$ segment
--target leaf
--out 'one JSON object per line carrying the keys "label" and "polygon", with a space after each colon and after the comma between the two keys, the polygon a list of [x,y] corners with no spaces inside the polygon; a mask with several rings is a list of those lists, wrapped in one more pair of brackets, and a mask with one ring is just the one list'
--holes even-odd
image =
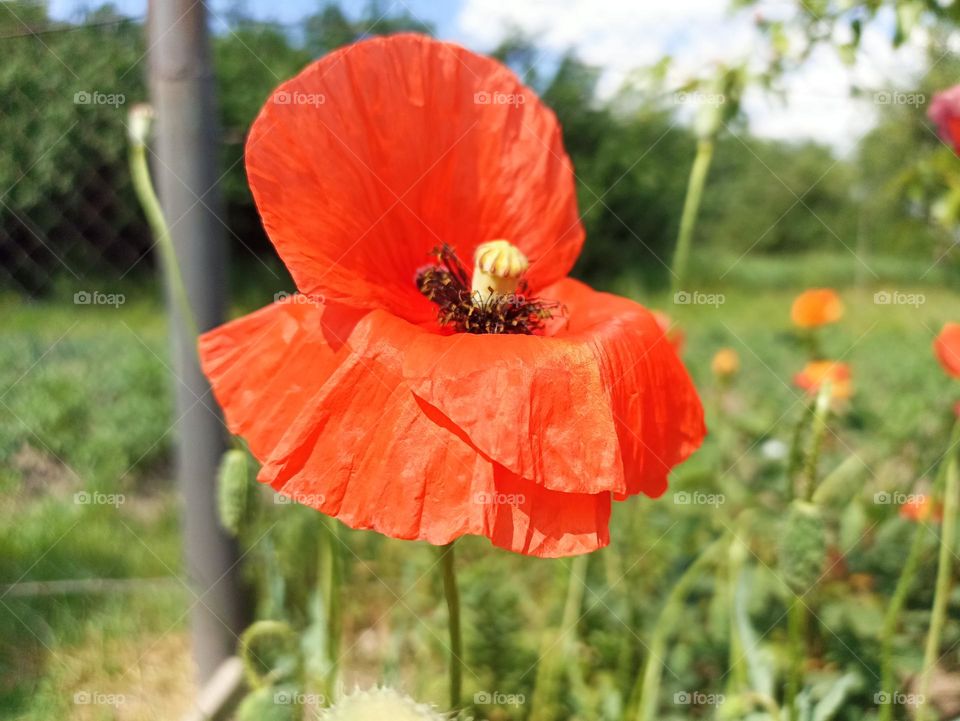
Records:
{"label": "leaf", "polygon": [[848,694],[859,687],[862,681],[858,674],[850,672],[837,679],[814,707],[811,721],[829,721],[841,707]]}
{"label": "leaf", "polygon": [[761,647],[758,635],[750,622],[748,610],[749,593],[751,586],[748,582],[746,573],[742,573],[737,584],[734,602],[734,609],[738,632],[746,659],[750,684],[755,692],[768,697],[774,697],[774,670],[775,665],[772,653],[765,647]]}

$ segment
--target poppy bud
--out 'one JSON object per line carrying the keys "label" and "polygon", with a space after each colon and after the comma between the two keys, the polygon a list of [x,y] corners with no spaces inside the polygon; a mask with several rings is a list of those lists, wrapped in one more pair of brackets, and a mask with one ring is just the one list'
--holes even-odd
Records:
{"label": "poppy bud", "polygon": [[794,593],[802,595],[817,583],[822,570],[826,556],[826,528],[822,517],[818,508],[812,504],[795,500],[791,505],[782,531],[779,555],[780,575]]}
{"label": "poppy bud", "polygon": [[155,114],[152,106],[146,103],[138,103],[132,106],[128,114],[128,136],[131,142],[135,145],[146,145]]}
{"label": "poppy bud", "polygon": [[222,457],[218,471],[218,508],[221,526],[235,537],[240,531],[244,521],[248,518],[252,504],[252,488],[249,477],[249,465],[246,451],[234,449],[227,451]]}
{"label": "poppy bud", "polygon": [[519,284],[520,278],[529,267],[529,262],[524,254],[515,246],[508,241],[500,239],[483,243],[478,246],[474,254],[475,264],[472,279],[472,294],[481,303],[485,302],[495,295],[504,296],[515,292]]}

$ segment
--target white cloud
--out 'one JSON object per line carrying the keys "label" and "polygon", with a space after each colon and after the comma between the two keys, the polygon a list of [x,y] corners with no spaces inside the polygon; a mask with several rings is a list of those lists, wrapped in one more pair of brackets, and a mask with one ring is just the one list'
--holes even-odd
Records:
{"label": "white cloud", "polygon": [[[671,81],[678,83],[707,72],[715,62],[754,58],[765,46],[754,24],[754,11],[728,12],[724,0],[513,0],[464,0],[457,24],[462,40],[473,47],[491,49],[509,28],[517,28],[531,35],[540,47],[553,55],[574,47],[582,59],[605,70],[599,88],[600,94],[610,96],[634,68],[650,64],[668,53],[674,58]],[[841,149],[848,147],[874,123],[874,108],[870,102],[850,98],[851,85],[866,87],[896,87],[906,84],[923,66],[923,54],[917,45],[892,50],[889,39],[889,20],[883,19],[864,28],[861,57],[853,68],[844,65],[831,47],[818,48],[802,69],[784,79],[785,102],[753,89],[744,100],[752,131],[767,137],[796,139],[806,137],[828,142]],[[782,18],[793,3],[767,0],[758,9],[767,19]]]}

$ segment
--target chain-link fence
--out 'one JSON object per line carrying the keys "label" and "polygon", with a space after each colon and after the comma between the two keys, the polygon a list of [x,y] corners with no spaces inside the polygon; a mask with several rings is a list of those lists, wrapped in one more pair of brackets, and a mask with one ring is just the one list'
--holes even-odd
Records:
{"label": "chain-link fence", "polygon": [[0,284],[27,294],[42,294],[61,278],[72,284],[92,274],[120,278],[136,268],[149,249],[150,238],[134,197],[127,166],[125,124],[128,105],[145,97],[143,25],[134,20],[95,14],[82,25],[52,24],[35,5],[22,3],[0,4],[0,46],[4,62],[0,66],[0,96],[4,97],[0,128],[4,151],[0,156]]}

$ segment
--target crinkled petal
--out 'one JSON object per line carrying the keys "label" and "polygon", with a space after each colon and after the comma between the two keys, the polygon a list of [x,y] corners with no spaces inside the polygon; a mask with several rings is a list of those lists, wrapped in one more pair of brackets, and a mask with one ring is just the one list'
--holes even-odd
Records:
{"label": "crinkled petal", "polygon": [[407,34],[361,41],[325,56],[285,83],[270,98],[252,127],[245,150],[249,182],[267,232],[303,293],[361,308],[384,308],[415,323],[430,323],[437,311],[415,288],[416,269],[429,262],[431,248],[448,242],[468,264],[478,243],[503,237],[515,243],[533,263],[527,277],[533,288],[541,288],[565,276],[578,256],[584,237],[577,211],[572,166],[562,146],[560,129],[552,112],[502,64],[454,45]]}
{"label": "crinkled petal", "polygon": [[384,312],[361,313],[341,307],[316,305],[296,300],[278,303],[205,334],[201,340],[201,360],[231,431],[243,436],[262,465],[259,478],[281,492],[357,528],[373,529],[394,538],[418,539],[441,545],[465,534],[485,535],[500,547],[529,555],[562,556],[592,551],[607,544],[611,494],[571,494],[552,491],[515,474],[476,450],[459,428],[416,397],[404,383],[401,371],[404,350],[424,331]]}
{"label": "crinkled petal", "polygon": [[664,492],[669,471],[699,447],[705,433],[702,406],[688,374],[651,313],[630,300],[594,291],[582,283],[567,279],[546,290],[544,295],[565,304],[567,324],[551,336],[502,335],[498,336],[420,334],[404,353],[404,376],[415,393],[455,423],[481,452],[523,478],[531,479],[549,489],[570,493],[614,492],[620,497],[640,492],[656,497]]}

